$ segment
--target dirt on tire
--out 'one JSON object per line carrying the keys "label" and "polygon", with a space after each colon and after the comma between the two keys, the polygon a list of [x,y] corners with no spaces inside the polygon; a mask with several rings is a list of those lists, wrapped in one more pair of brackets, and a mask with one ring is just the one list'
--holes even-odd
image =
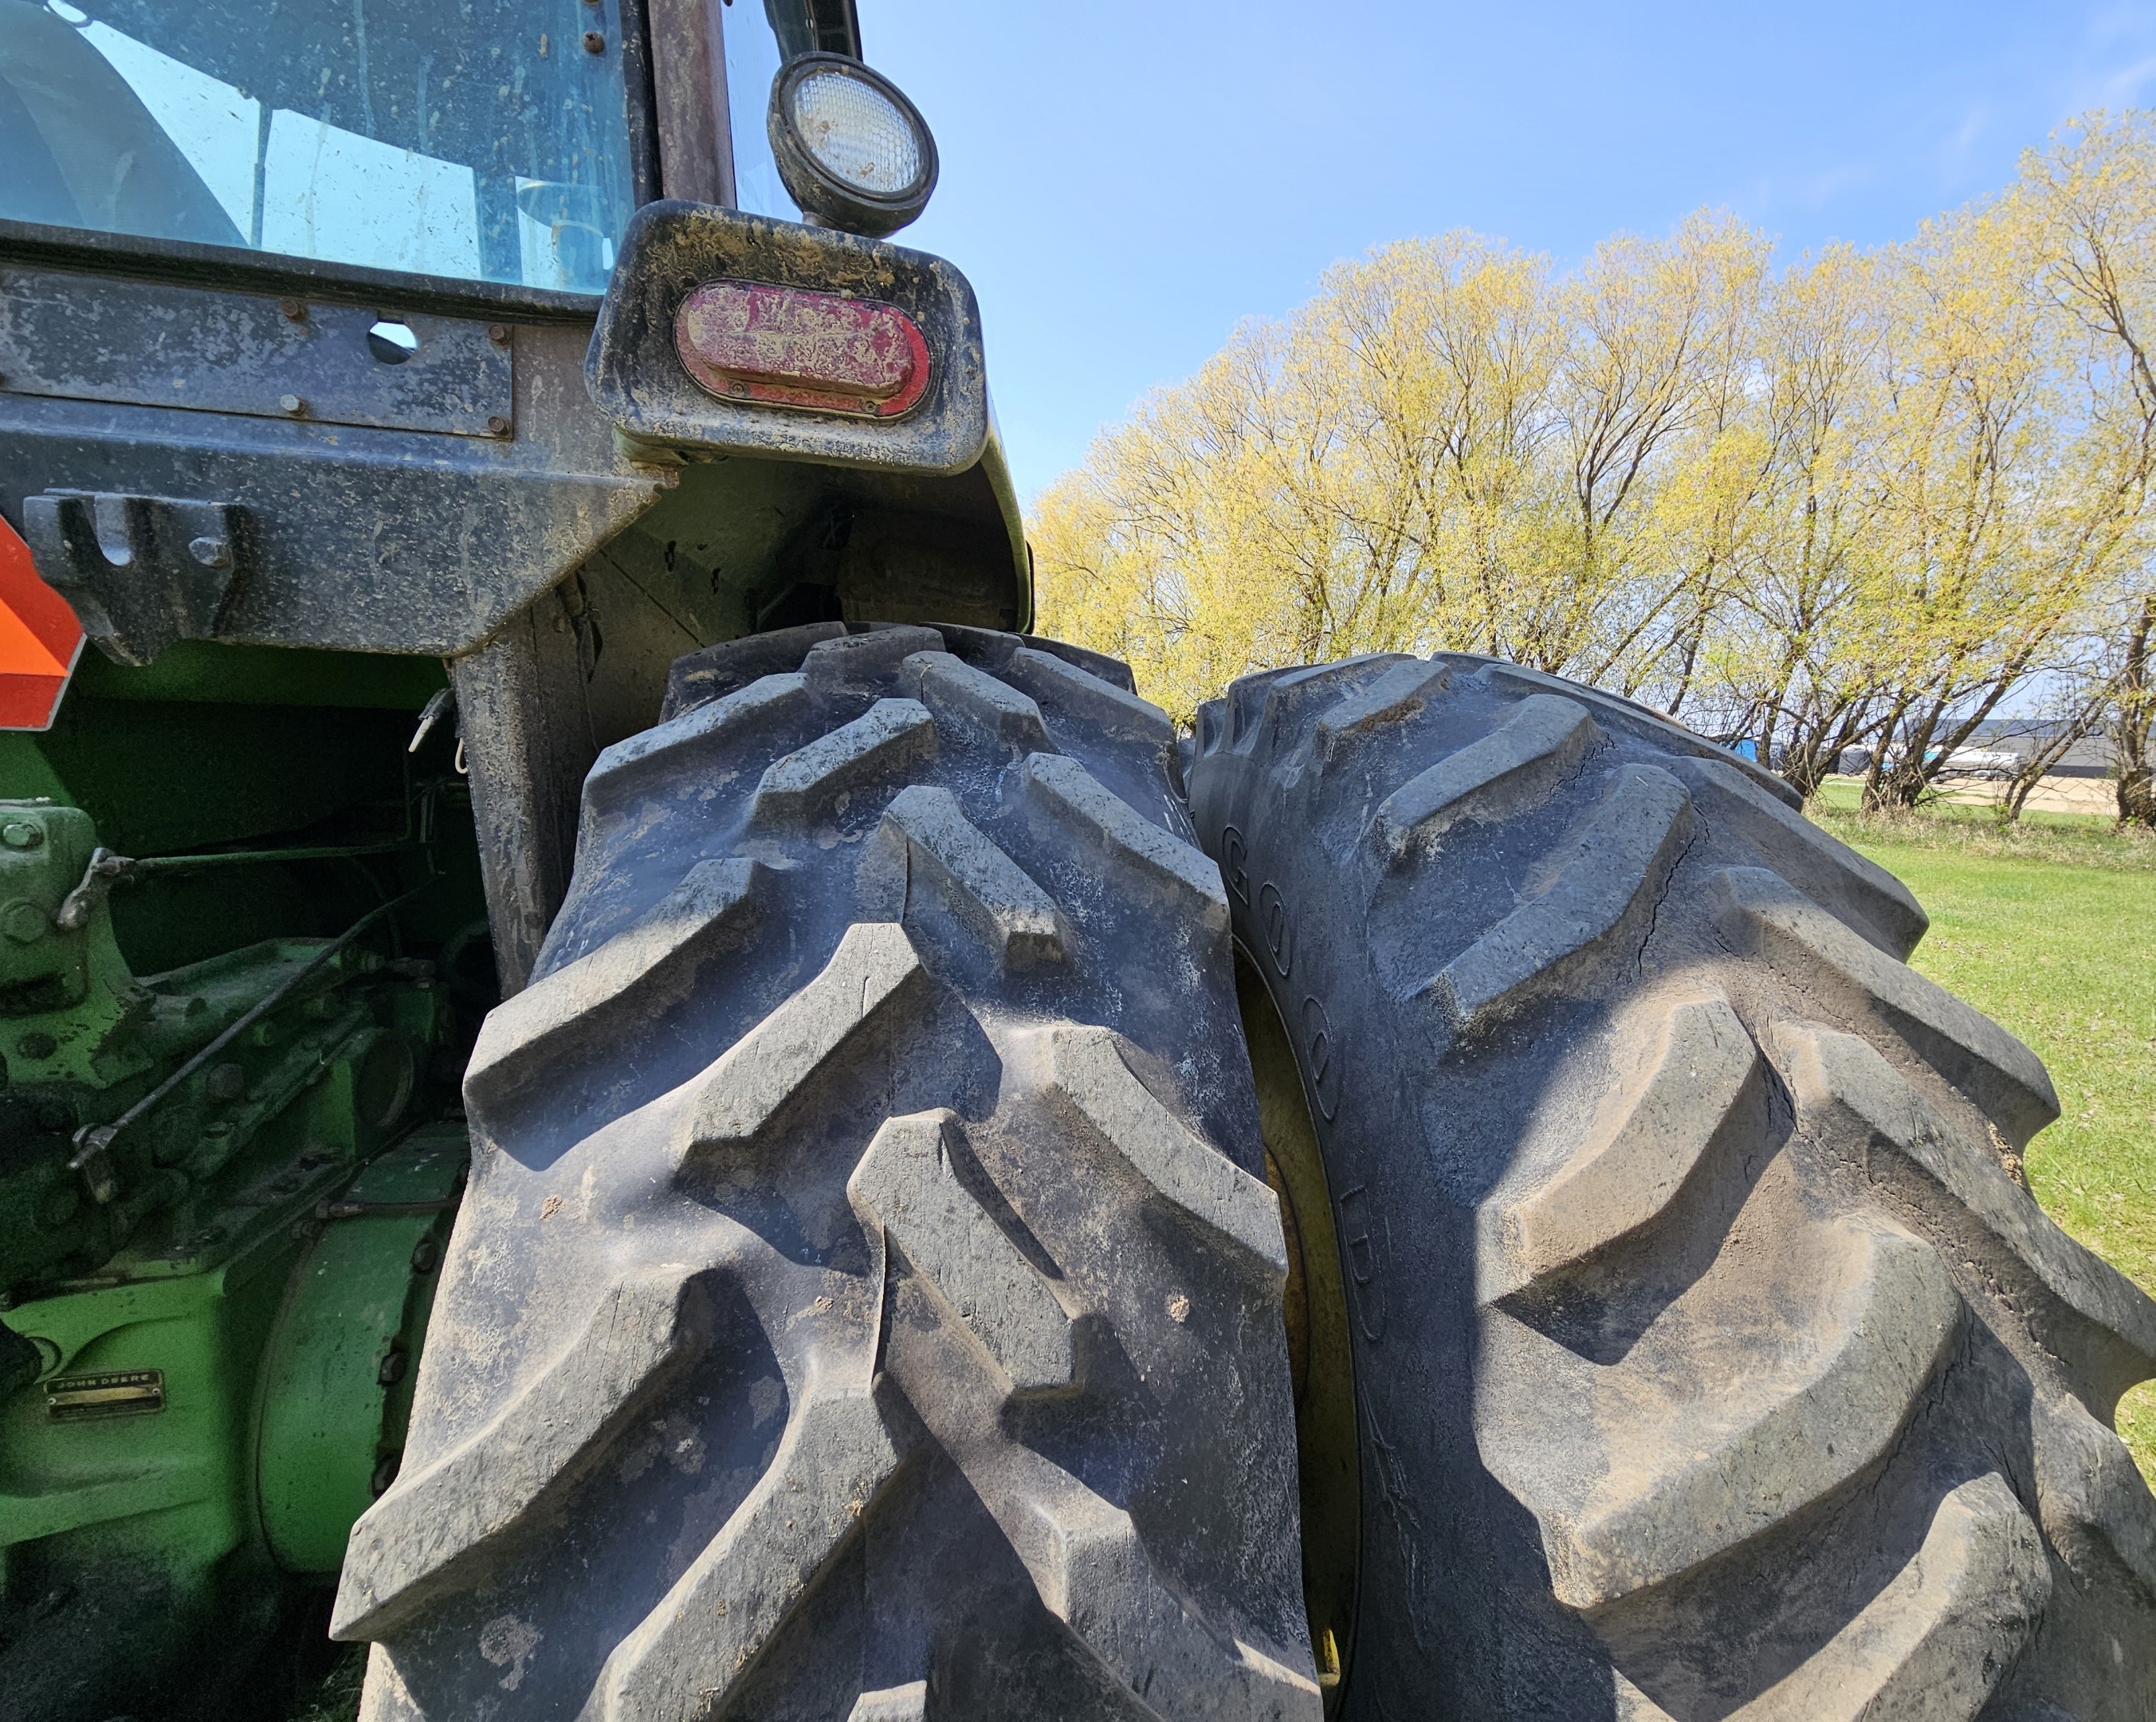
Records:
{"label": "dirt on tire", "polygon": [[1235,1011],[1225,903],[1216,869],[1192,844],[1168,723],[1111,661],[1039,640],[970,630],[818,625],[682,660],[660,724],[604,754],[588,780],[574,883],[526,989],[489,1018],[466,1079],[475,1163],[424,1353],[403,1473],[354,1529],[334,1630],[374,1642],[362,1714],[374,1720],[503,1719],[1315,1718],[1319,1710],[1296,1566],[1294,1437],[1279,1303],[1286,1257]]}
{"label": "dirt on tire", "polygon": [[1782,1722],[1897,1718],[2147,1722],[2156,1684],[2156,1504],[2111,1426],[2119,1395],[2156,1370],[2156,1303],[2046,1220],[2018,1180],[2018,1154],[2059,1107],[2041,1063],[2000,1028],[1904,966],[1925,918],[1899,882],[1804,820],[1780,780],[1628,702],[1484,659],[1381,656],[1247,678],[1201,712],[1189,781],[1200,840],[1222,865],[1237,928],[1292,1044],[1323,1163],[1353,1350],[1360,1473],[1358,1603],[1345,1691],[1346,1716]]}

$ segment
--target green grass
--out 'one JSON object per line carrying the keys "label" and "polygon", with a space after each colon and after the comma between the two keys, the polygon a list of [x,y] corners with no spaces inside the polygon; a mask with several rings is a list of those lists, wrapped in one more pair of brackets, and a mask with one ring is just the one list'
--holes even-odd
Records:
{"label": "green grass", "polygon": [[1824,785],[1806,811],[1860,849],[1877,842],[1899,847],[1946,850],[1965,856],[2110,867],[2128,871],[2156,871],[2156,835],[2121,829],[2107,816],[2044,811],[2027,811],[2015,825],[2002,825],[1989,806],[1933,802],[1914,815],[1864,815],[1858,810],[1861,784],[1856,779],[1832,779]]}
{"label": "green grass", "polygon": [[[2118,833],[2107,819],[2076,815],[2041,815],[2023,831],[1999,830],[1984,809],[1934,807],[1902,819],[1865,818],[1854,810],[1854,785],[1831,784],[1810,810],[1825,827],[1907,882],[1932,918],[1932,929],[1912,958],[1914,967],[2001,1022],[2045,1059],[2061,1097],[2061,1118],[2029,1145],[2024,1169],[2031,1190],[2047,1212],[2070,1234],[2099,1252],[2148,1289],[2156,1290],[2156,840]],[[2143,1384],[2121,1404],[2118,1426],[2142,1468],[2156,1486],[2156,1384]]]}

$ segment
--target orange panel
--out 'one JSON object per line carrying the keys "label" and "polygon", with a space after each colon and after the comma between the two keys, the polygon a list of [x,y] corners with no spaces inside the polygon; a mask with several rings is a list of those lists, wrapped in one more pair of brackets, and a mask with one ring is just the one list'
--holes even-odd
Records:
{"label": "orange panel", "polygon": [[27,545],[4,520],[0,520],[0,729],[42,730],[49,727],[84,643],[84,632],[69,604],[36,573]]}

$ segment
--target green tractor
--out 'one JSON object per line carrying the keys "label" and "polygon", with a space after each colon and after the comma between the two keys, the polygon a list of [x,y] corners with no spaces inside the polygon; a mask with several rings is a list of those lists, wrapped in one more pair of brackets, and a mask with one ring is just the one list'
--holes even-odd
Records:
{"label": "green tractor", "polygon": [[1779,779],[1640,707],[1527,670],[1459,655],[1383,655],[1243,678],[1181,736],[1112,659],[1034,635],[1029,557],[988,399],[975,299],[949,263],[889,243],[934,189],[936,148],[913,105],[868,64],[850,0],[0,0],[0,1714],[10,1722],[275,1719],[362,1643],[367,1722],[1531,1718],[1644,1722],[2147,1722],[2156,1703],[2156,1504],[2111,1427],[2119,1396],[2156,1370],[2156,1303],[2043,1219],[2018,1178],[2019,1152],[2059,1103],[2028,1050],[1903,965],[1926,921],[1900,884],[1806,823]]}

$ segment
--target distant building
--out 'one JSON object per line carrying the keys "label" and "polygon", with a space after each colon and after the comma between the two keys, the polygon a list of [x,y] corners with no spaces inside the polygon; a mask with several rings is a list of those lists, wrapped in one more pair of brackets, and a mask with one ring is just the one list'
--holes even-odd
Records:
{"label": "distant building", "polygon": [[[1959,776],[2012,777],[2048,738],[2057,733],[2056,726],[2029,720],[1996,719],[1980,723],[1948,761],[1948,773]],[[2053,776],[2101,779],[2115,776],[2115,751],[2110,738],[2101,732],[2076,740],[2047,774]],[[1863,746],[1844,748],[1835,763],[1838,773],[1855,776],[1870,770],[1874,750]]]}
{"label": "distant building", "polygon": [[[1979,725],[1971,738],[1971,745],[2013,753],[2025,762],[2046,737],[2057,734],[2056,726],[2029,719],[1994,719]],[[2104,779],[2115,776],[2115,750],[2110,736],[2101,732],[2075,742],[2062,758],[2051,768],[2051,775],[2076,778]]]}

